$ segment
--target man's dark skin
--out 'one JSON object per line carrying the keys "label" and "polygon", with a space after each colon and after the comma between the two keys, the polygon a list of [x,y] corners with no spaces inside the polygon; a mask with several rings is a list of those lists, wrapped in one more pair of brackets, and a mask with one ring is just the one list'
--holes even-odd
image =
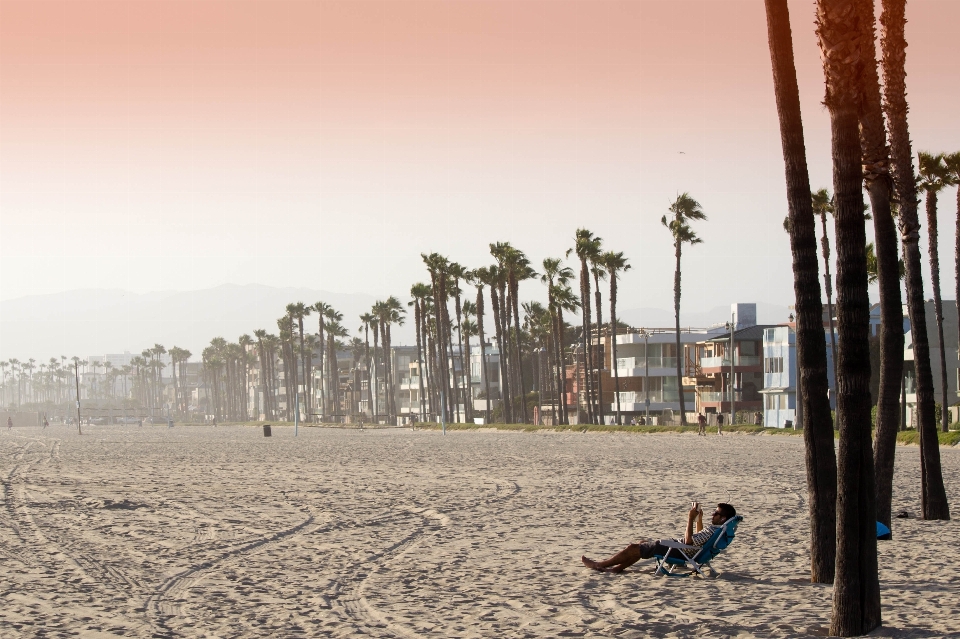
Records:
{"label": "man's dark skin", "polygon": [[[643,558],[641,551],[641,543],[651,543],[657,540],[645,539],[638,543],[629,545],[625,549],[606,560],[598,561],[591,560],[585,556],[581,557],[582,562],[589,568],[603,572],[612,572],[619,573]],[[684,544],[693,545],[694,523],[696,523],[696,532],[700,532],[703,528],[702,518],[703,514],[699,504],[695,503],[688,513],[687,522],[684,537]],[[715,526],[722,526],[728,519],[718,507],[711,515],[711,524]]]}

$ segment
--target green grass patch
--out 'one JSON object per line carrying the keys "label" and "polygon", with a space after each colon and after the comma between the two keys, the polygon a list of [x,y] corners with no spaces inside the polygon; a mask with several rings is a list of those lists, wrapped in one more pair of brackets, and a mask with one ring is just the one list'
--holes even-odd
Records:
{"label": "green grass patch", "polygon": [[[939,445],[943,446],[955,446],[960,444],[960,431],[951,431],[946,433],[938,432]],[[915,430],[909,430],[907,431],[901,431],[897,433],[897,439],[898,443],[917,445],[920,443],[920,433]]]}
{"label": "green grass patch", "polygon": [[[697,433],[698,426],[646,425],[592,425],[586,424],[576,425],[539,426],[527,424],[503,424],[499,423],[482,425],[463,423],[446,424],[446,430],[467,431],[474,431],[484,429],[493,429],[505,431],[533,432],[540,431],[567,432],[588,432],[603,433],[607,432],[650,433]],[[767,428],[753,425],[737,424],[724,426],[723,431],[751,434],[785,434],[789,435],[802,434],[802,431],[794,431],[790,429]],[[431,422],[417,422],[416,428],[438,430],[442,429],[440,424]],[[707,434],[716,434],[716,427],[707,426]]]}

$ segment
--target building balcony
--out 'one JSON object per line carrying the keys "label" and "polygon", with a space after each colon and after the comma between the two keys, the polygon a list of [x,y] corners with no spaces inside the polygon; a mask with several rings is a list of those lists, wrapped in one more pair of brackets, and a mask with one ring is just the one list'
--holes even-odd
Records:
{"label": "building balcony", "polygon": [[[724,402],[729,403],[730,399],[730,392],[703,391],[699,393],[699,397],[701,404],[710,403],[719,403]],[[737,402],[742,402],[742,391],[734,391],[734,400]]]}
{"label": "building balcony", "polygon": [[[700,367],[705,371],[708,369],[714,369],[721,370],[725,368],[729,369],[731,365],[730,357],[726,356],[719,356],[717,357],[704,357],[700,358]],[[739,355],[735,357],[734,365],[735,369],[753,367],[760,368],[763,364],[763,356],[753,356]]]}

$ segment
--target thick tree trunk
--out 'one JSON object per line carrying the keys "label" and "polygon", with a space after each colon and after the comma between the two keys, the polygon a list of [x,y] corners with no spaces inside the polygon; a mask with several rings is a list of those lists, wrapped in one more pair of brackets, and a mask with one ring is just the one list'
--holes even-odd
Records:
{"label": "thick tree trunk", "polygon": [[889,171],[889,159],[876,59],[873,0],[861,0],[864,67],[862,77],[862,104],[860,118],[860,133],[864,179],[873,212],[881,315],[880,338],[880,380],[877,404],[876,435],[874,443],[874,462],[877,514],[877,520],[891,527],[892,485],[897,431],[899,422],[899,399],[903,368],[903,353],[902,306],[896,232],[890,206],[892,195],[892,182]]}
{"label": "thick tree trunk", "polygon": [[894,179],[900,202],[900,230],[906,274],[906,292],[914,353],[918,425],[921,443],[921,508],[924,519],[949,519],[949,510],[942,478],[939,447],[935,421],[933,387],[926,324],[919,238],[916,187],[907,119],[908,106],[906,101],[905,78],[906,41],[904,36],[905,18],[905,0],[883,0],[881,44],[882,52],[884,107],[889,133]]}
{"label": "thick tree trunk", "polygon": [[816,231],[807,166],[787,0],[765,0],[768,25],[768,36],[783,151],[790,222],[790,238],[793,263],[796,319],[796,346],[798,361],[798,412],[802,415],[804,435],[807,488],[811,527],[811,580],[816,583],[833,583],[835,569],[836,499],[836,464],[833,426],[828,396],[826,346],[822,320],[822,301],[818,270]]}
{"label": "thick tree trunk", "polygon": [[837,470],[837,545],[831,635],[854,636],[865,634],[881,624],[877,558],[875,491],[870,425],[869,302],[865,248],[866,244],[862,189],[862,159],[859,135],[859,110],[862,93],[863,51],[864,27],[861,0],[817,0],[817,30],[826,84],[825,104],[830,111],[835,205],[835,222],[837,257],[837,311],[840,339],[837,366],[837,419],[840,429]]}
{"label": "thick tree trunk", "polygon": [[928,224],[928,249],[931,274],[931,281],[938,338],[940,372],[941,376],[941,430],[946,433],[949,429],[949,417],[948,382],[943,331],[943,324],[942,301],[940,287],[939,258],[938,251],[938,225],[937,214],[938,196],[936,191],[928,190],[926,196],[926,212]]}

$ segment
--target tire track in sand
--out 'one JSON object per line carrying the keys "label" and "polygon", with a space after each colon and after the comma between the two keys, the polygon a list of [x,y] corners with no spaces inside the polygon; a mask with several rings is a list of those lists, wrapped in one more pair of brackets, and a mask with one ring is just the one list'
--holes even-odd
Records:
{"label": "tire track in sand", "polygon": [[205,577],[206,573],[220,570],[232,560],[252,553],[269,544],[280,542],[301,534],[316,521],[312,511],[305,520],[295,525],[255,539],[223,552],[214,558],[194,565],[164,580],[160,587],[146,599],[143,607],[152,619],[155,629],[161,632],[153,636],[175,636],[175,632],[169,626],[169,621],[180,614],[180,606],[175,602]]}

